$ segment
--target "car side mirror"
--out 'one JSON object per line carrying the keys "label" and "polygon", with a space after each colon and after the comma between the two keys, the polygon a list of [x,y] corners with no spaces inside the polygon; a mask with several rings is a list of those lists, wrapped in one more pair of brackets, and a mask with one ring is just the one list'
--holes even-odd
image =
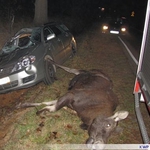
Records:
{"label": "car side mirror", "polygon": [[53,34],[48,35],[47,37],[47,41],[51,40],[51,39],[55,38],[55,34],[51,33]]}

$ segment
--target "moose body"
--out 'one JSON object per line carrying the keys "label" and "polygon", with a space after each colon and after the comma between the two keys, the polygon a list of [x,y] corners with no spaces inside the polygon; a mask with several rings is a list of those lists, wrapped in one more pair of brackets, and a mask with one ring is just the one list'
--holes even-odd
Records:
{"label": "moose body", "polygon": [[126,111],[119,111],[114,114],[115,109],[118,105],[118,101],[117,97],[114,93],[113,90],[113,86],[112,82],[107,75],[103,74],[101,70],[97,70],[95,69],[87,71],[83,70],[72,69],[62,66],[59,65],[53,62],[52,63],[61,68],[71,73],[75,73],[75,77],[70,81],[68,92],[61,97],[57,100],[48,102],[36,103],[26,103],[21,105],[22,107],[35,106],[41,105],[44,104],[47,106],[37,112],[40,113],[46,110],[52,112],[56,111],[66,106],[76,111],[78,116],[80,117],[83,123],[81,126],[84,129],[88,130],[89,137],[86,142],[88,144],[104,144],[106,143],[108,138],[117,125],[117,121],[124,119],[128,116],[128,112]]}
{"label": "moose body", "polygon": [[[105,76],[105,78],[103,77],[105,75],[99,70],[92,70],[88,71],[82,72],[80,74],[75,76],[70,82],[68,91],[65,95],[60,98],[56,104],[56,110],[58,110],[63,107],[66,106],[76,111],[79,117],[80,117],[84,124],[88,128],[96,117],[100,115],[107,117],[111,115],[116,108],[118,103],[118,100],[116,96],[112,91],[112,81],[110,80]],[[104,75],[103,76],[99,76],[102,75]]]}

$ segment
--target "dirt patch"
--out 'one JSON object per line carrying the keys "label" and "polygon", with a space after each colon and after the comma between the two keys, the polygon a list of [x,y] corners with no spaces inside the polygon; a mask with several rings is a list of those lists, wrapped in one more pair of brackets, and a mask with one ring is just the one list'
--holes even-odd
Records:
{"label": "dirt patch", "polygon": [[[120,123],[120,125],[124,129],[123,133],[119,135],[119,140],[118,135],[114,135],[110,140],[110,143],[125,143],[130,144],[142,143],[142,139],[139,130],[134,110],[134,104],[133,89],[135,77],[131,69],[127,59],[122,49],[122,46],[117,36],[113,35],[105,34],[101,34],[100,27],[98,24],[93,26],[88,32],[76,37],[78,46],[78,54],[73,60],[67,61],[65,65],[76,68],[89,69],[94,68],[101,69],[109,75],[114,83],[114,90],[118,96],[120,103],[119,109],[123,109],[128,110],[130,114],[128,118]],[[6,144],[13,137],[14,131],[14,125],[17,121],[27,110],[16,110],[15,107],[17,104],[23,101],[35,101],[37,98],[40,101],[42,101],[44,97],[52,97],[52,95],[49,95],[49,87],[44,85],[45,84],[41,83],[37,85],[28,89],[16,91],[5,94],[0,95],[0,116],[1,114],[0,121],[1,122],[0,129],[0,145],[2,146]],[[62,89],[67,89],[66,84],[59,88],[55,88],[55,84],[50,86],[54,89],[55,97],[59,97],[65,91]],[[62,74],[59,77],[60,80],[56,82],[65,82],[62,80],[68,80],[66,74]]]}
{"label": "dirt patch", "polygon": [[[44,90],[45,86],[43,83],[39,83],[39,84],[30,88],[25,89],[16,91],[10,92],[6,94],[1,94],[0,97],[0,117],[0,147],[1,147],[10,140],[13,133],[14,127],[14,125],[22,115],[26,113],[29,110],[20,110],[16,109],[16,106],[20,103],[24,103],[22,102],[28,101],[33,102],[41,93]],[[28,94],[30,95],[28,98]]]}

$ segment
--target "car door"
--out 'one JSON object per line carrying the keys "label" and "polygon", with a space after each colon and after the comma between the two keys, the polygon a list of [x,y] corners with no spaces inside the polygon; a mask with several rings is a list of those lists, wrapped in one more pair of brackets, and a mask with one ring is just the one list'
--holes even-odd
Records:
{"label": "car door", "polygon": [[71,50],[71,43],[70,45],[71,41],[71,37],[72,39],[70,32],[65,31],[60,28],[60,25],[59,25],[52,27],[52,29],[62,43],[63,44],[63,48],[61,53],[62,53],[64,57],[63,56],[63,61],[64,61],[70,56],[72,51]]}
{"label": "car door", "polygon": [[57,26],[62,32],[61,37],[62,43],[63,41],[64,48],[68,47],[70,44],[71,39],[71,35],[68,28],[64,25],[63,24],[59,24],[61,25]]}
{"label": "car door", "polygon": [[59,24],[61,25],[57,26],[62,32],[61,37],[60,37],[63,44],[66,55],[66,57],[69,57],[71,54],[72,53],[71,48],[71,43],[70,45],[72,38],[72,34],[71,36],[69,29],[63,24]]}
{"label": "car door", "polygon": [[[64,59],[63,49],[63,45],[58,35],[60,34],[58,33],[53,31],[51,27],[50,26],[46,26],[48,27],[45,27],[43,32],[44,36],[44,40],[46,41],[48,45],[48,49],[50,52],[51,53],[52,53],[54,60],[58,63],[62,63]],[[50,35],[54,33],[55,35],[55,37],[50,40],[47,40],[48,35]]]}

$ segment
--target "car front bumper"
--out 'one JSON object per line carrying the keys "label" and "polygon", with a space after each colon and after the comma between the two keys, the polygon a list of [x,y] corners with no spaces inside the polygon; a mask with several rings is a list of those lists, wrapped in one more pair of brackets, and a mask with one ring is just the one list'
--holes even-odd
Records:
{"label": "car front bumper", "polygon": [[26,68],[26,69],[12,75],[10,75],[6,77],[0,79],[0,93],[5,93],[9,91],[23,88],[26,88],[37,83],[38,82],[37,77],[37,70],[35,66],[31,65],[30,68]]}

